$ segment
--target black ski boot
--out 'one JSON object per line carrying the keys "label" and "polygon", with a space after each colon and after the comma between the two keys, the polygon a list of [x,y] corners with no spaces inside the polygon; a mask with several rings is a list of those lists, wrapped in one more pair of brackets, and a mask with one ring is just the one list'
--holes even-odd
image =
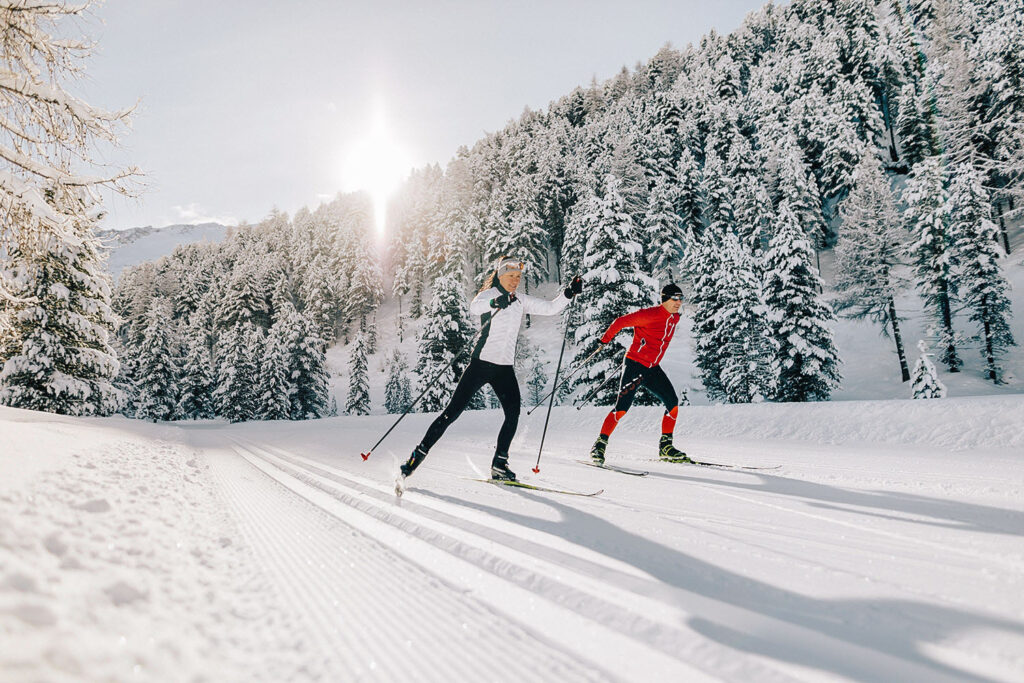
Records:
{"label": "black ski boot", "polygon": [[660,444],[659,456],[662,461],[677,463],[695,463],[685,453],[675,448],[670,434],[662,434]]}
{"label": "black ski boot", "polygon": [[513,481],[517,481],[515,473],[508,468],[508,454],[504,453],[496,452],[492,461],[491,470],[491,478],[495,480]]}
{"label": "black ski boot", "polygon": [[401,476],[406,477],[410,476],[423,460],[426,457],[427,453],[421,446],[417,446],[412,453],[406,463],[403,463],[400,467]]}
{"label": "black ski boot", "polygon": [[604,435],[599,435],[592,448],[590,454],[590,455],[595,465],[604,465],[605,461],[605,451],[608,444],[608,437]]}

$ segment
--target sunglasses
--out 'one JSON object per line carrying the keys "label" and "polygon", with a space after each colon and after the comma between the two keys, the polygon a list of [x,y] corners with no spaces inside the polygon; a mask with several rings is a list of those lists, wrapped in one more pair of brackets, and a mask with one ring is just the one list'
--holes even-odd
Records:
{"label": "sunglasses", "polygon": [[683,299],[682,295],[673,295],[675,296],[670,296],[668,300],[676,301],[680,301]]}

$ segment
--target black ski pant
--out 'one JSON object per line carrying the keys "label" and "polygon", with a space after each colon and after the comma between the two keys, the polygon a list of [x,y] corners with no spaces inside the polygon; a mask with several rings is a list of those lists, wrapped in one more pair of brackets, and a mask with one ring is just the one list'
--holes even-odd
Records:
{"label": "black ski pant", "polygon": [[514,372],[514,367],[510,365],[500,365],[474,358],[463,373],[447,406],[429,427],[419,447],[422,452],[427,453],[447,429],[462,413],[475,393],[486,384],[490,384],[501,403],[504,413],[504,420],[498,435],[496,453],[507,454],[513,437],[516,431],[521,408],[521,396],[518,382]]}
{"label": "black ski pant", "polygon": [[627,412],[631,406],[637,392],[642,384],[664,404],[666,412],[671,412],[679,403],[673,386],[659,364],[649,368],[631,359],[626,359],[624,365],[615,407],[615,412]]}

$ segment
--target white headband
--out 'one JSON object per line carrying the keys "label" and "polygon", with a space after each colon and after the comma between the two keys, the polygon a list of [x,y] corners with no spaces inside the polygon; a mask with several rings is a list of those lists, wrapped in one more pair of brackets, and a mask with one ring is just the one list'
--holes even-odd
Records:
{"label": "white headband", "polygon": [[511,258],[507,258],[500,261],[496,267],[497,276],[500,277],[508,272],[515,271],[521,272],[525,270],[525,263],[519,260]]}

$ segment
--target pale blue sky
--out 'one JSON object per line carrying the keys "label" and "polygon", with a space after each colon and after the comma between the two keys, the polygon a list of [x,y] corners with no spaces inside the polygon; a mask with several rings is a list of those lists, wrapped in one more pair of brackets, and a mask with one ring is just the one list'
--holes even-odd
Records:
{"label": "pale blue sky", "polygon": [[98,52],[90,61],[82,94],[93,104],[115,109],[142,100],[124,149],[115,159],[138,164],[147,174],[148,191],[139,201],[108,200],[109,215],[103,227],[119,228],[210,220],[257,222],[275,206],[291,214],[303,205],[314,206],[343,188],[342,169],[346,154],[369,123],[374,101],[382,102],[392,135],[416,166],[449,160],[461,144],[467,145],[519,115],[525,106],[540,108],[594,76],[602,80],[653,55],[665,42],[681,48],[711,30],[729,33],[763,0],[667,1],[429,2],[306,0],[288,2],[257,0],[106,0],[87,27],[98,42]]}

